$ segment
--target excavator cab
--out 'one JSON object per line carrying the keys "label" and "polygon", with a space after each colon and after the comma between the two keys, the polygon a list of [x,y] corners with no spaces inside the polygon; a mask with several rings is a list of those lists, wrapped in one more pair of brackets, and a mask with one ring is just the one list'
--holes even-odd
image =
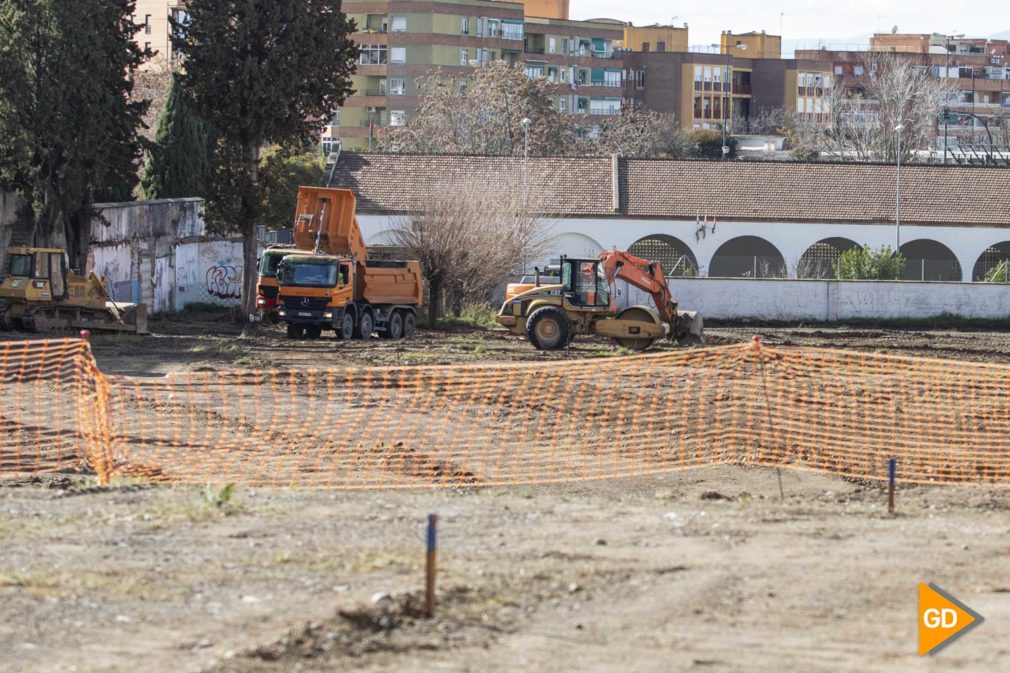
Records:
{"label": "excavator cab", "polygon": [[10,248],[8,256],[8,272],[0,288],[0,298],[9,303],[20,302],[48,302],[65,300],[68,294],[66,255],[63,250],[44,248]]}
{"label": "excavator cab", "polygon": [[570,304],[580,307],[610,309],[611,303],[610,287],[605,272],[598,259],[572,259],[561,257],[561,282],[563,289],[563,295]]}

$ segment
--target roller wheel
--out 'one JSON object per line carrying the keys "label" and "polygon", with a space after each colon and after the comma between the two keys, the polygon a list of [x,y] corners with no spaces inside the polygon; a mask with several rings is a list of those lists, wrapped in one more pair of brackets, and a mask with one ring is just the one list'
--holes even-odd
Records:
{"label": "roller wheel", "polygon": [[356,336],[360,339],[365,340],[370,339],[374,326],[372,315],[367,311],[362,313],[357,326]]}
{"label": "roller wheel", "polygon": [[571,340],[573,329],[571,321],[562,309],[552,306],[547,306],[535,310],[527,320],[526,333],[529,340],[534,347],[541,350],[554,350],[566,347]]}
{"label": "roller wheel", "polygon": [[[655,323],[659,324],[655,316],[650,312],[642,308],[636,307],[632,307],[624,310],[618,316],[618,320],[630,320]],[[636,338],[632,337],[626,338],[616,338],[615,336],[614,341],[619,345],[630,350],[637,351],[643,351],[649,348],[653,344],[656,339],[652,337],[648,337]]]}
{"label": "roller wheel", "polygon": [[336,326],[336,335],[338,339],[345,340],[349,340],[353,338],[354,332],[354,323],[353,316],[350,314],[345,312],[340,323]]}
{"label": "roller wheel", "polygon": [[405,312],[403,319],[403,330],[402,337],[406,339],[412,338],[415,334],[416,330],[416,315],[412,312]]}
{"label": "roller wheel", "polygon": [[383,337],[389,339],[398,339],[402,338],[404,325],[402,313],[399,311],[393,311],[388,320],[386,329],[382,334]]}
{"label": "roller wheel", "polygon": [[304,327],[299,325],[292,324],[288,324],[286,329],[287,337],[293,339],[300,339],[304,336],[306,331]]}

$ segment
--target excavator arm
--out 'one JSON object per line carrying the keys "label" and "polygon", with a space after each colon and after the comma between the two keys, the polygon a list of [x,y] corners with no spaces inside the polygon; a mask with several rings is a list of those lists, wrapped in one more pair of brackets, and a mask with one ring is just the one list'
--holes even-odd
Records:
{"label": "excavator arm", "polygon": [[609,251],[601,254],[599,258],[611,286],[619,278],[633,286],[650,294],[661,318],[672,326],[677,323],[677,304],[673,299],[660,263],[643,259],[621,251]]}

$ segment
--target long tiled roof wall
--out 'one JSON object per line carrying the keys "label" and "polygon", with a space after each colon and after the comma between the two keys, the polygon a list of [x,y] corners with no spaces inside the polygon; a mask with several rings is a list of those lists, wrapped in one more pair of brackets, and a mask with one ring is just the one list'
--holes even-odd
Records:
{"label": "long tiled roof wall", "polygon": [[[619,209],[614,211],[612,161],[608,158],[529,158],[529,188],[546,202],[552,215],[564,217],[616,217],[690,219],[702,214],[728,220],[867,223],[893,221],[895,208],[895,169],[894,165],[829,163],[642,160],[621,159],[618,163]],[[410,212],[419,194],[442,182],[466,180],[469,175],[517,175],[523,171],[523,158],[475,156],[434,156],[348,153],[341,157],[332,185],[353,188],[357,193],[360,213]],[[1010,226],[1010,170],[997,168],[911,165],[902,167],[902,221],[911,224]]]}

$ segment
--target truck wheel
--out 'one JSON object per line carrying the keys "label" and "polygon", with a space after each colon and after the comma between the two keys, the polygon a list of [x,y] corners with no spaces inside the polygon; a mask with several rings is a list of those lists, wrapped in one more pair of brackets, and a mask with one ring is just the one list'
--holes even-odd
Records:
{"label": "truck wheel", "polygon": [[572,336],[573,328],[571,321],[562,309],[554,306],[546,306],[535,310],[530,316],[526,324],[526,333],[529,340],[534,347],[541,350],[553,350],[563,348],[568,344]]}
{"label": "truck wheel", "polygon": [[318,326],[313,326],[305,328],[306,338],[311,339],[319,339],[321,336],[322,328]]}
{"label": "truck wheel", "polygon": [[344,312],[341,322],[335,329],[337,338],[343,340],[349,340],[353,338],[354,330],[354,322],[353,317],[351,314]]}
{"label": "truck wheel", "polygon": [[412,338],[415,334],[416,330],[416,317],[414,313],[406,310],[403,317],[403,328],[402,337],[406,339]]}
{"label": "truck wheel", "polygon": [[370,339],[374,325],[371,313],[366,311],[361,314],[358,322],[356,336],[361,339],[364,340]]}
{"label": "truck wheel", "polygon": [[383,337],[389,339],[399,339],[403,337],[404,325],[403,316],[401,312],[395,309],[391,314],[387,323],[387,328],[382,334]]}
{"label": "truck wheel", "polygon": [[305,332],[305,328],[301,326],[292,324],[288,324],[286,330],[288,338],[295,339],[300,339],[304,336]]}

